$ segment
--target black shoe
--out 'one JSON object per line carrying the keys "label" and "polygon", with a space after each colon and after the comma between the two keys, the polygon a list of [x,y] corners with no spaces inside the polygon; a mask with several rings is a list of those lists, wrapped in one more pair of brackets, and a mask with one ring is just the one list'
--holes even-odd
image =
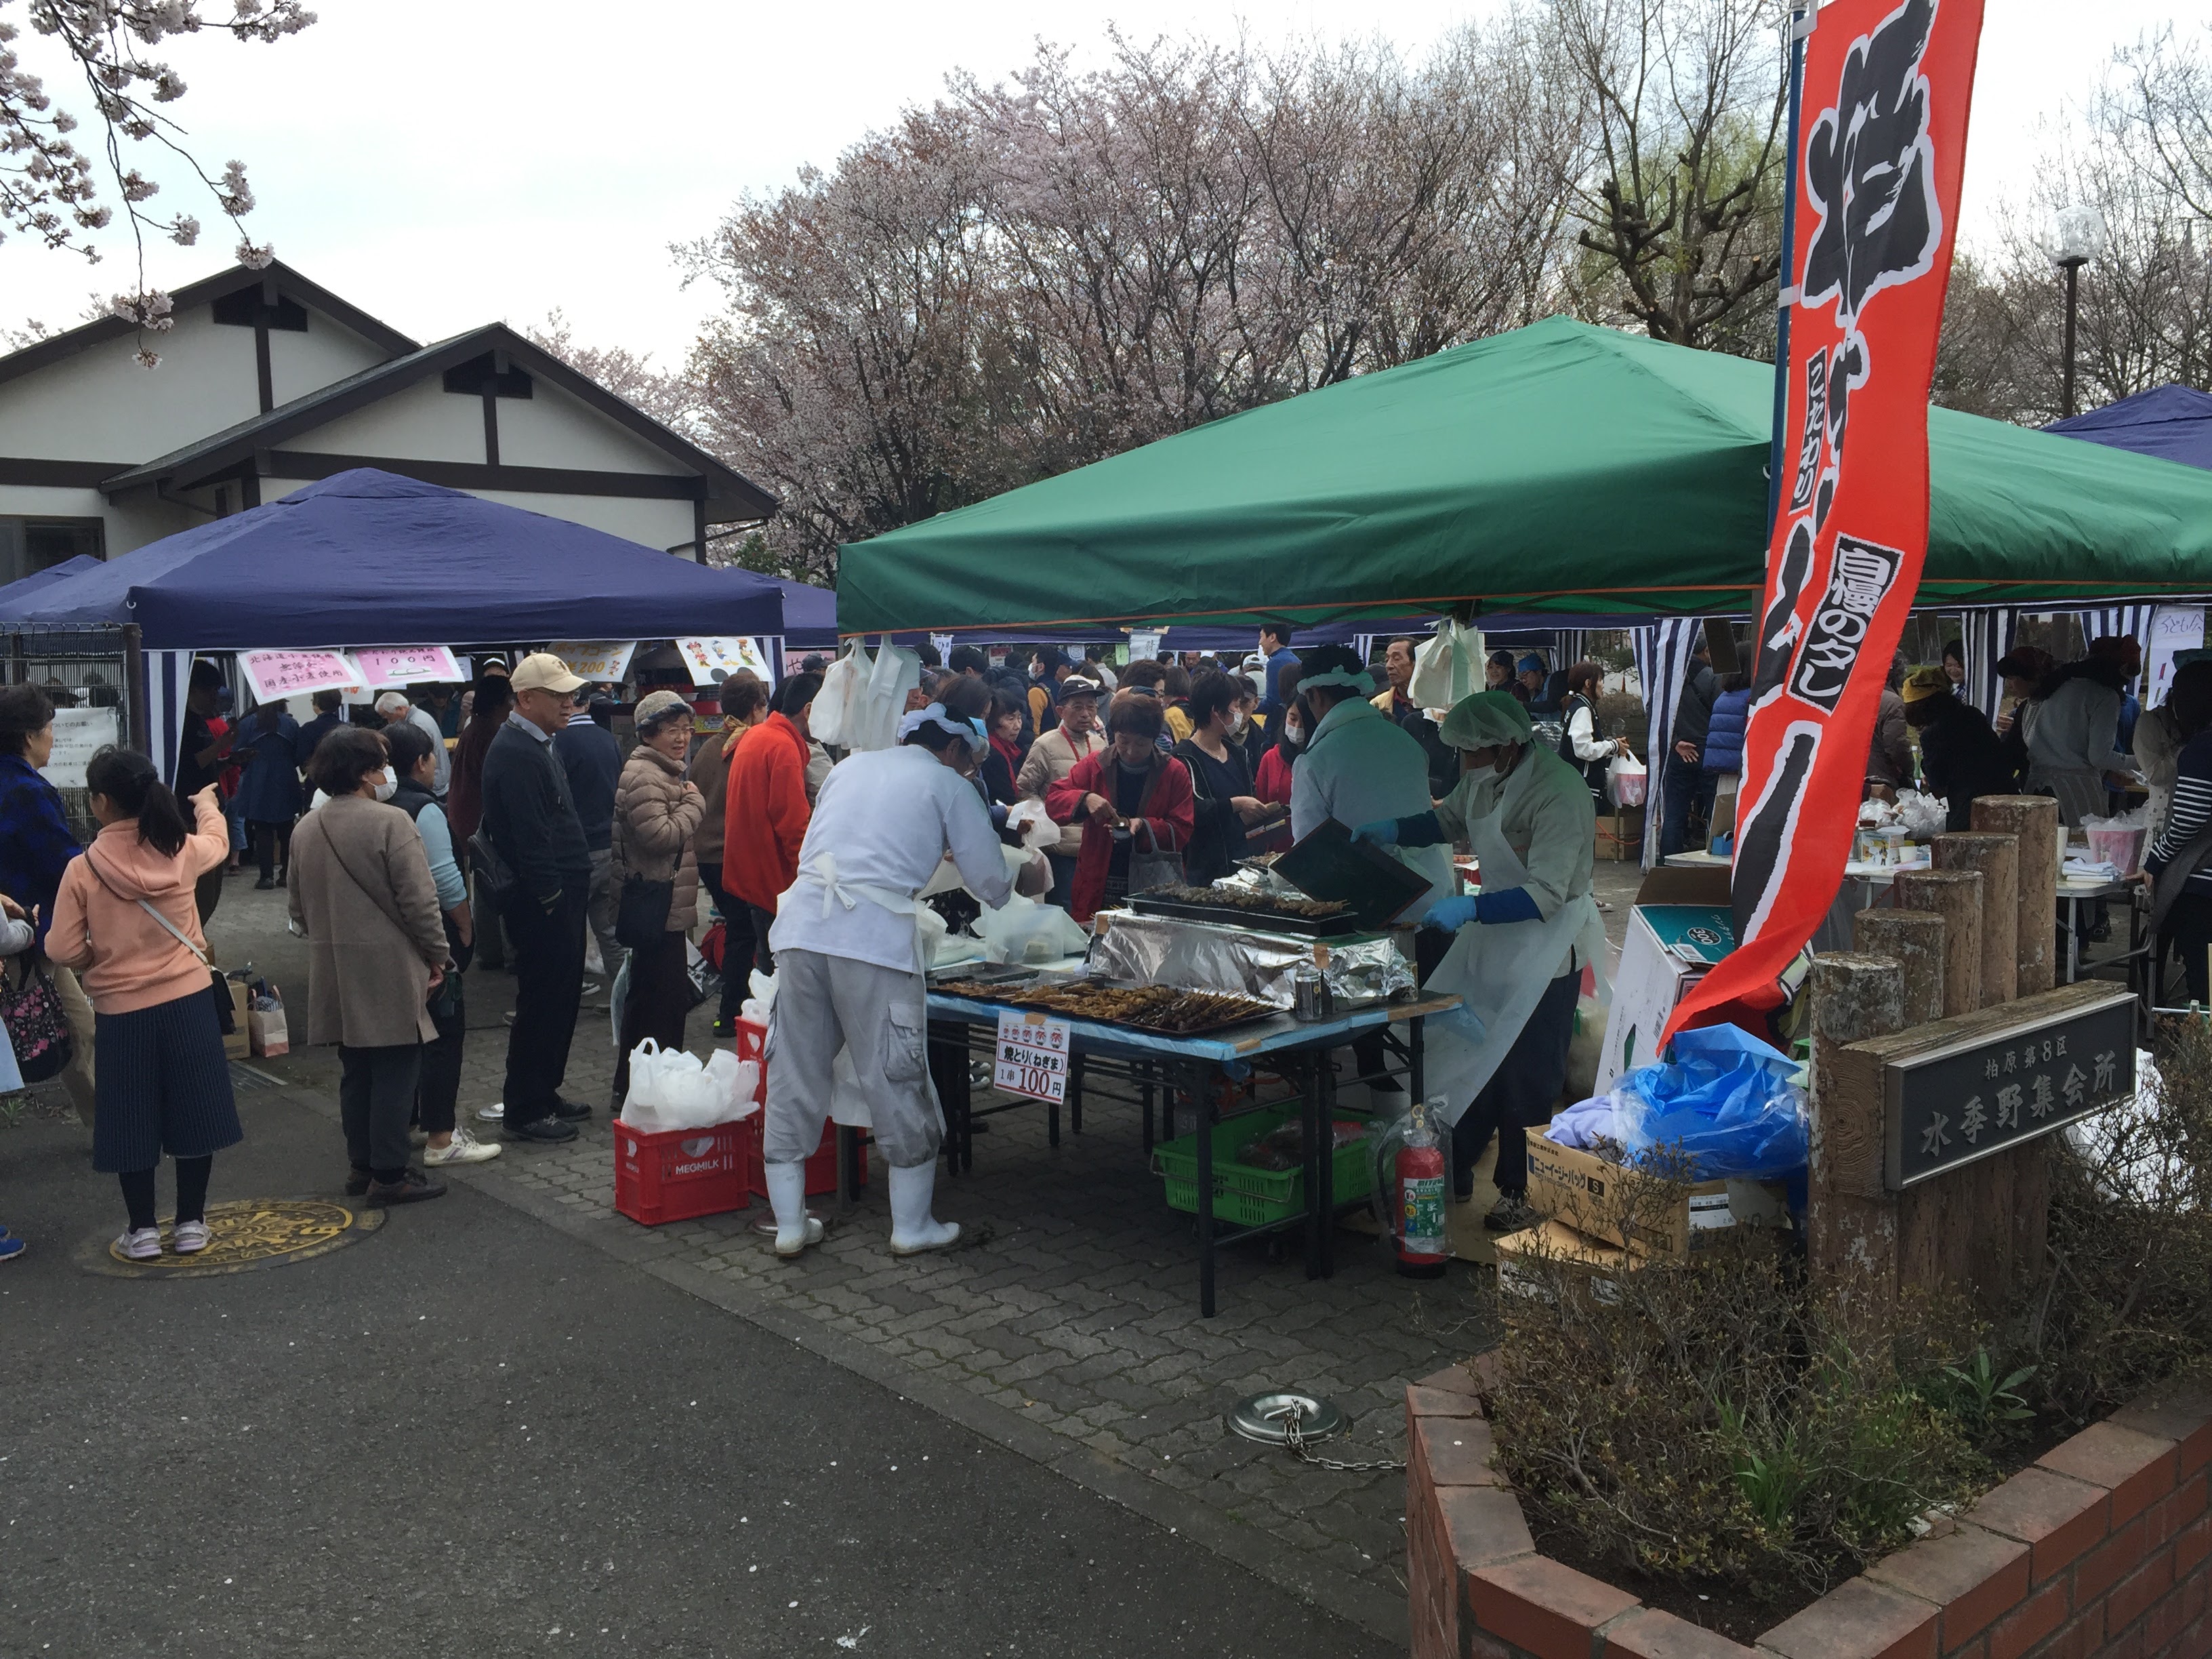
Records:
{"label": "black shoe", "polygon": [[368,1192],[373,1180],[372,1173],[367,1169],[354,1167],[350,1171],[343,1189],[347,1196],[361,1196]]}
{"label": "black shoe", "polygon": [[273,878],[269,876],[263,876],[255,882],[256,890],[273,890],[277,884]]}
{"label": "black shoe", "polygon": [[371,1180],[367,1188],[367,1195],[370,1202],[386,1206],[434,1199],[445,1195],[447,1188],[443,1183],[431,1179],[420,1170],[408,1168],[398,1181],[388,1183]]}
{"label": "black shoe", "polygon": [[545,1144],[561,1144],[577,1139],[578,1130],[572,1125],[547,1115],[522,1123],[509,1122],[504,1125],[504,1135],[507,1139]]}
{"label": "black shoe", "polygon": [[288,878],[289,872],[287,868],[279,868],[276,877],[276,885],[279,888],[286,888],[288,884]]}
{"label": "black shoe", "polygon": [[1522,1197],[1509,1194],[1501,1196],[1498,1201],[1483,1218],[1483,1225],[1486,1231],[1500,1234],[1521,1231],[1537,1224],[1542,1218]]}
{"label": "black shoe", "polygon": [[587,1104],[575,1103],[556,1097],[552,1114],[564,1122],[574,1122],[589,1120],[592,1115],[593,1109]]}
{"label": "black shoe", "polygon": [[713,1023],[712,1036],[718,1040],[728,1039],[734,1036],[734,1021],[729,1017],[717,1016]]}

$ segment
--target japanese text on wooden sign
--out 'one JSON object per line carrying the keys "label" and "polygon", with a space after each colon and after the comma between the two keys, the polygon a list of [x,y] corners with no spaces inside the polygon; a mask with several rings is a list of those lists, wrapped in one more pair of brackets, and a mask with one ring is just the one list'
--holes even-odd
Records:
{"label": "japanese text on wooden sign", "polygon": [[994,1083],[1002,1091],[1054,1103],[1064,1101],[1072,1042],[1067,1021],[1006,1008],[1000,1013]]}
{"label": "japanese text on wooden sign", "polygon": [[1895,1191],[2046,1133],[2130,1098],[2135,1091],[2134,999],[2124,991],[2084,1009],[1922,1057],[1891,1061],[1887,1068],[1887,1186]]}

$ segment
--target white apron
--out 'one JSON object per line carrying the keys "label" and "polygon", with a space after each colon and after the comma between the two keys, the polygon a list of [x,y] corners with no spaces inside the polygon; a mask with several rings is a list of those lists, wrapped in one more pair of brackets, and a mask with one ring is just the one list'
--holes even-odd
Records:
{"label": "white apron", "polygon": [[[925,981],[927,968],[918,918],[922,907],[917,898],[872,884],[839,880],[834,854],[823,851],[800,871],[800,881],[811,878],[822,887],[822,915],[829,918],[838,903],[849,911],[864,901],[908,919],[914,936],[915,972]],[[848,1049],[841,1048],[832,1066],[831,1121],[845,1127],[873,1128],[872,1114]],[[925,1063],[922,1080],[942,1134],[945,1123],[933,1076]],[[779,899],[779,909],[799,890],[798,881]]]}
{"label": "white apron", "polygon": [[[1593,968],[1597,999],[1608,1004],[1611,990],[1605,972],[1606,934],[1593,894],[1574,897],[1548,921],[1463,927],[1443,963],[1423,984],[1425,991],[1460,994],[1474,1023],[1449,1015],[1429,1018],[1425,1026],[1425,1085],[1429,1096],[1444,1096],[1444,1117],[1454,1124],[1498,1071],[1548,987],[1578,954]],[[1501,891],[1526,884],[1529,874],[1500,830],[1505,805],[1534,771],[1525,769],[1508,783],[1497,811],[1472,824],[1468,839],[1479,860],[1483,890]]]}

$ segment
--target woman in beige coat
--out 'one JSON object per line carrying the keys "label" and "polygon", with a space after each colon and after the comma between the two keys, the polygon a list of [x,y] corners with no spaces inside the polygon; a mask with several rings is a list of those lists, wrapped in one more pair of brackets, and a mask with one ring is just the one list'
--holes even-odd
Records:
{"label": "woman in beige coat", "polygon": [[291,918],[310,942],[307,1042],[338,1044],[341,1064],[340,1109],[351,1169],[346,1191],[383,1205],[434,1198],[446,1188],[410,1165],[409,1125],[419,1080],[423,1044],[438,1035],[425,1005],[449,968],[448,943],[422,842],[405,811],[380,803],[397,788],[383,738],[362,727],[340,727],[323,738],[309,763],[310,780],[331,799],[301,823],[294,833],[289,892]]}
{"label": "woman in beige coat", "polygon": [[[1059,725],[1036,738],[1016,777],[1015,787],[1024,799],[1042,801],[1051,786],[1066,778],[1081,760],[1106,748],[1108,740],[1097,726],[1098,686],[1093,682],[1072,674],[1057,687]],[[1065,908],[1071,905],[1073,874],[1083,840],[1083,825],[1075,822],[1062,828],[1058,843],[1045,849],[1054,876],[1048,901]]]}
{"label": "woman in beige coat", "polygon": [[641,698],[635,713],[639,746],[631,752],[617,782],[611,842],[613,872],[626,921],[638,908],[641,896],[630,892],[630,883],[671,884],[666,921],[652,939],[622,938],[629,949],[628,990],[621,1012],[618,1060],[613,1085],[613,1109],[618,1113],[626,1099],[631,1052],[648,1037],[665,1048],[682,1048],[691,1000],[685,945],[696,920],[698,878],[693,839],[707,808],[699,787],[685,779],[685,760],[691,738],[692,709],[677,693],[662,690]]}

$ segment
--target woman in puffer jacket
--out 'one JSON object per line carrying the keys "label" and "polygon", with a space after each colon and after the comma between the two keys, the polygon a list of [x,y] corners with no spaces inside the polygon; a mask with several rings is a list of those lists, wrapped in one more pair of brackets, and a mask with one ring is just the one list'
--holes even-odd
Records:
{"label": "woman in puffer jacket", "polygon": [[628,990],[621,1010],[618,1060],[613,1083],[613,1109],[619,1113],[628,1093],[630,1053],[648,1037],[665,1048],[681,1048],[691,1003],[685,945],[695,922],[698,880],[693,839],[707,807],[699,788],[684,778],[692,730],[693,710],[677,693],[665,690],[650,693],[638,703],[635,720],[639,740],[617,781],[611,859],[618,893],[633,879],[673,884],[665,923],[653,942],[623,939],[630,948]]}
{"label": "woman in puffer jacket", "polygon": [[1746,675],[1729,676],[1725,690],[1714,700],[1701,759],[1701,770],[1707,775],[1741,773],[1751,695]]}

